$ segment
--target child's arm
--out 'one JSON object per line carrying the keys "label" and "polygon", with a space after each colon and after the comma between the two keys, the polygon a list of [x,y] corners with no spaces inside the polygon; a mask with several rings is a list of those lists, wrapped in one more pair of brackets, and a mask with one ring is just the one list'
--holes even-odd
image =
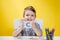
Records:
{"label": "child's arm", "polygon": [[20,27],[13,32],[13,36],[16,37],[23,29],[24,25],[23,23]]}
{"label": "child's arm", "polygon": [[32,20],[32,28],[35,32],[37,35],[37,36],[41,36],[42,32],[38,29],[37,29],[35,24]]}

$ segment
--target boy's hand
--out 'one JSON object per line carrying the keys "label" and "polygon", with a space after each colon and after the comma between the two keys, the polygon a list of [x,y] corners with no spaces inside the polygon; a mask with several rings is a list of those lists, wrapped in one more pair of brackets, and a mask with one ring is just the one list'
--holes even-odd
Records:
{"label": "boy's hand", "polygon": [[37,35],[37,36],[41,36],[41,31],[40,33],[39,29],[37,29],[34,21],[32,21],[32,28],[35,32]]}

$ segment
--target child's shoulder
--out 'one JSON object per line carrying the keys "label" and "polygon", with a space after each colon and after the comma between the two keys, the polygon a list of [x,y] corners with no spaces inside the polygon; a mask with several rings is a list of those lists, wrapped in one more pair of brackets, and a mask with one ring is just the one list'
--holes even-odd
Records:
{"label": "child's shoulder", "polygon": [[41,24],[42,22],[43,24],[43,20],[39,19],[37,19],[34,21]]}
{"label": "child's shoulder", "polygon": [[14,22],[22,22],[24,20],[22,19],[15,19]]}
{"label": "child's shoulder", "polygon": [[15,19],[14,22],[14,28],[16,29],[20,27],[23,19]]}
{"label": "child's shoulder", "polygon": [[37,27],[39,24],[42,29],[43,24],[44,26],[43,20],[39,19],[35,20]]}
{"label": "child's shoulder", "polygon": [[14,24],[19,25],[23,22],[23,19],[15,19],[14,22]]}

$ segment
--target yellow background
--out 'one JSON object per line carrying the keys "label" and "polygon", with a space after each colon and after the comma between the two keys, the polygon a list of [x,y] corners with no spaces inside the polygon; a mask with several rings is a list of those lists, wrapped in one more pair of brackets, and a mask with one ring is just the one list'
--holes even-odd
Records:
{"label": "yellow background", "polygon": [[23,18],[23,14],[24,8],[31,5],[32,6],[36,9],[37,15],[37,19],[42,19],[44,21],[44,25],[42,31],[43,29],[43,36],[45,36],[45,28],[49,28],[51,30],[53,27],[55,30],[54,36],[60,36],[60,1],[58,0],[0,0],[0,36],[12,36],[12,33],[14,29],[13,21],[16,19],[17,19],[21,18],[19,19]]}

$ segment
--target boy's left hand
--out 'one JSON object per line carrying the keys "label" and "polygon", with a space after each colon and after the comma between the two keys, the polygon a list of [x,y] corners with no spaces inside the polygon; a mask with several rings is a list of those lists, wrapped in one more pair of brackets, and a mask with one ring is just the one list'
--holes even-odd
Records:
{"label": "boy's left hand", "polygon": [[37,35],[37,36],[41,36],[41,32],[40,32],[38,28],[37,30],[37,28],[34,21],[32,21],[32,26],[31,26],[33,30],[34,30]]}

